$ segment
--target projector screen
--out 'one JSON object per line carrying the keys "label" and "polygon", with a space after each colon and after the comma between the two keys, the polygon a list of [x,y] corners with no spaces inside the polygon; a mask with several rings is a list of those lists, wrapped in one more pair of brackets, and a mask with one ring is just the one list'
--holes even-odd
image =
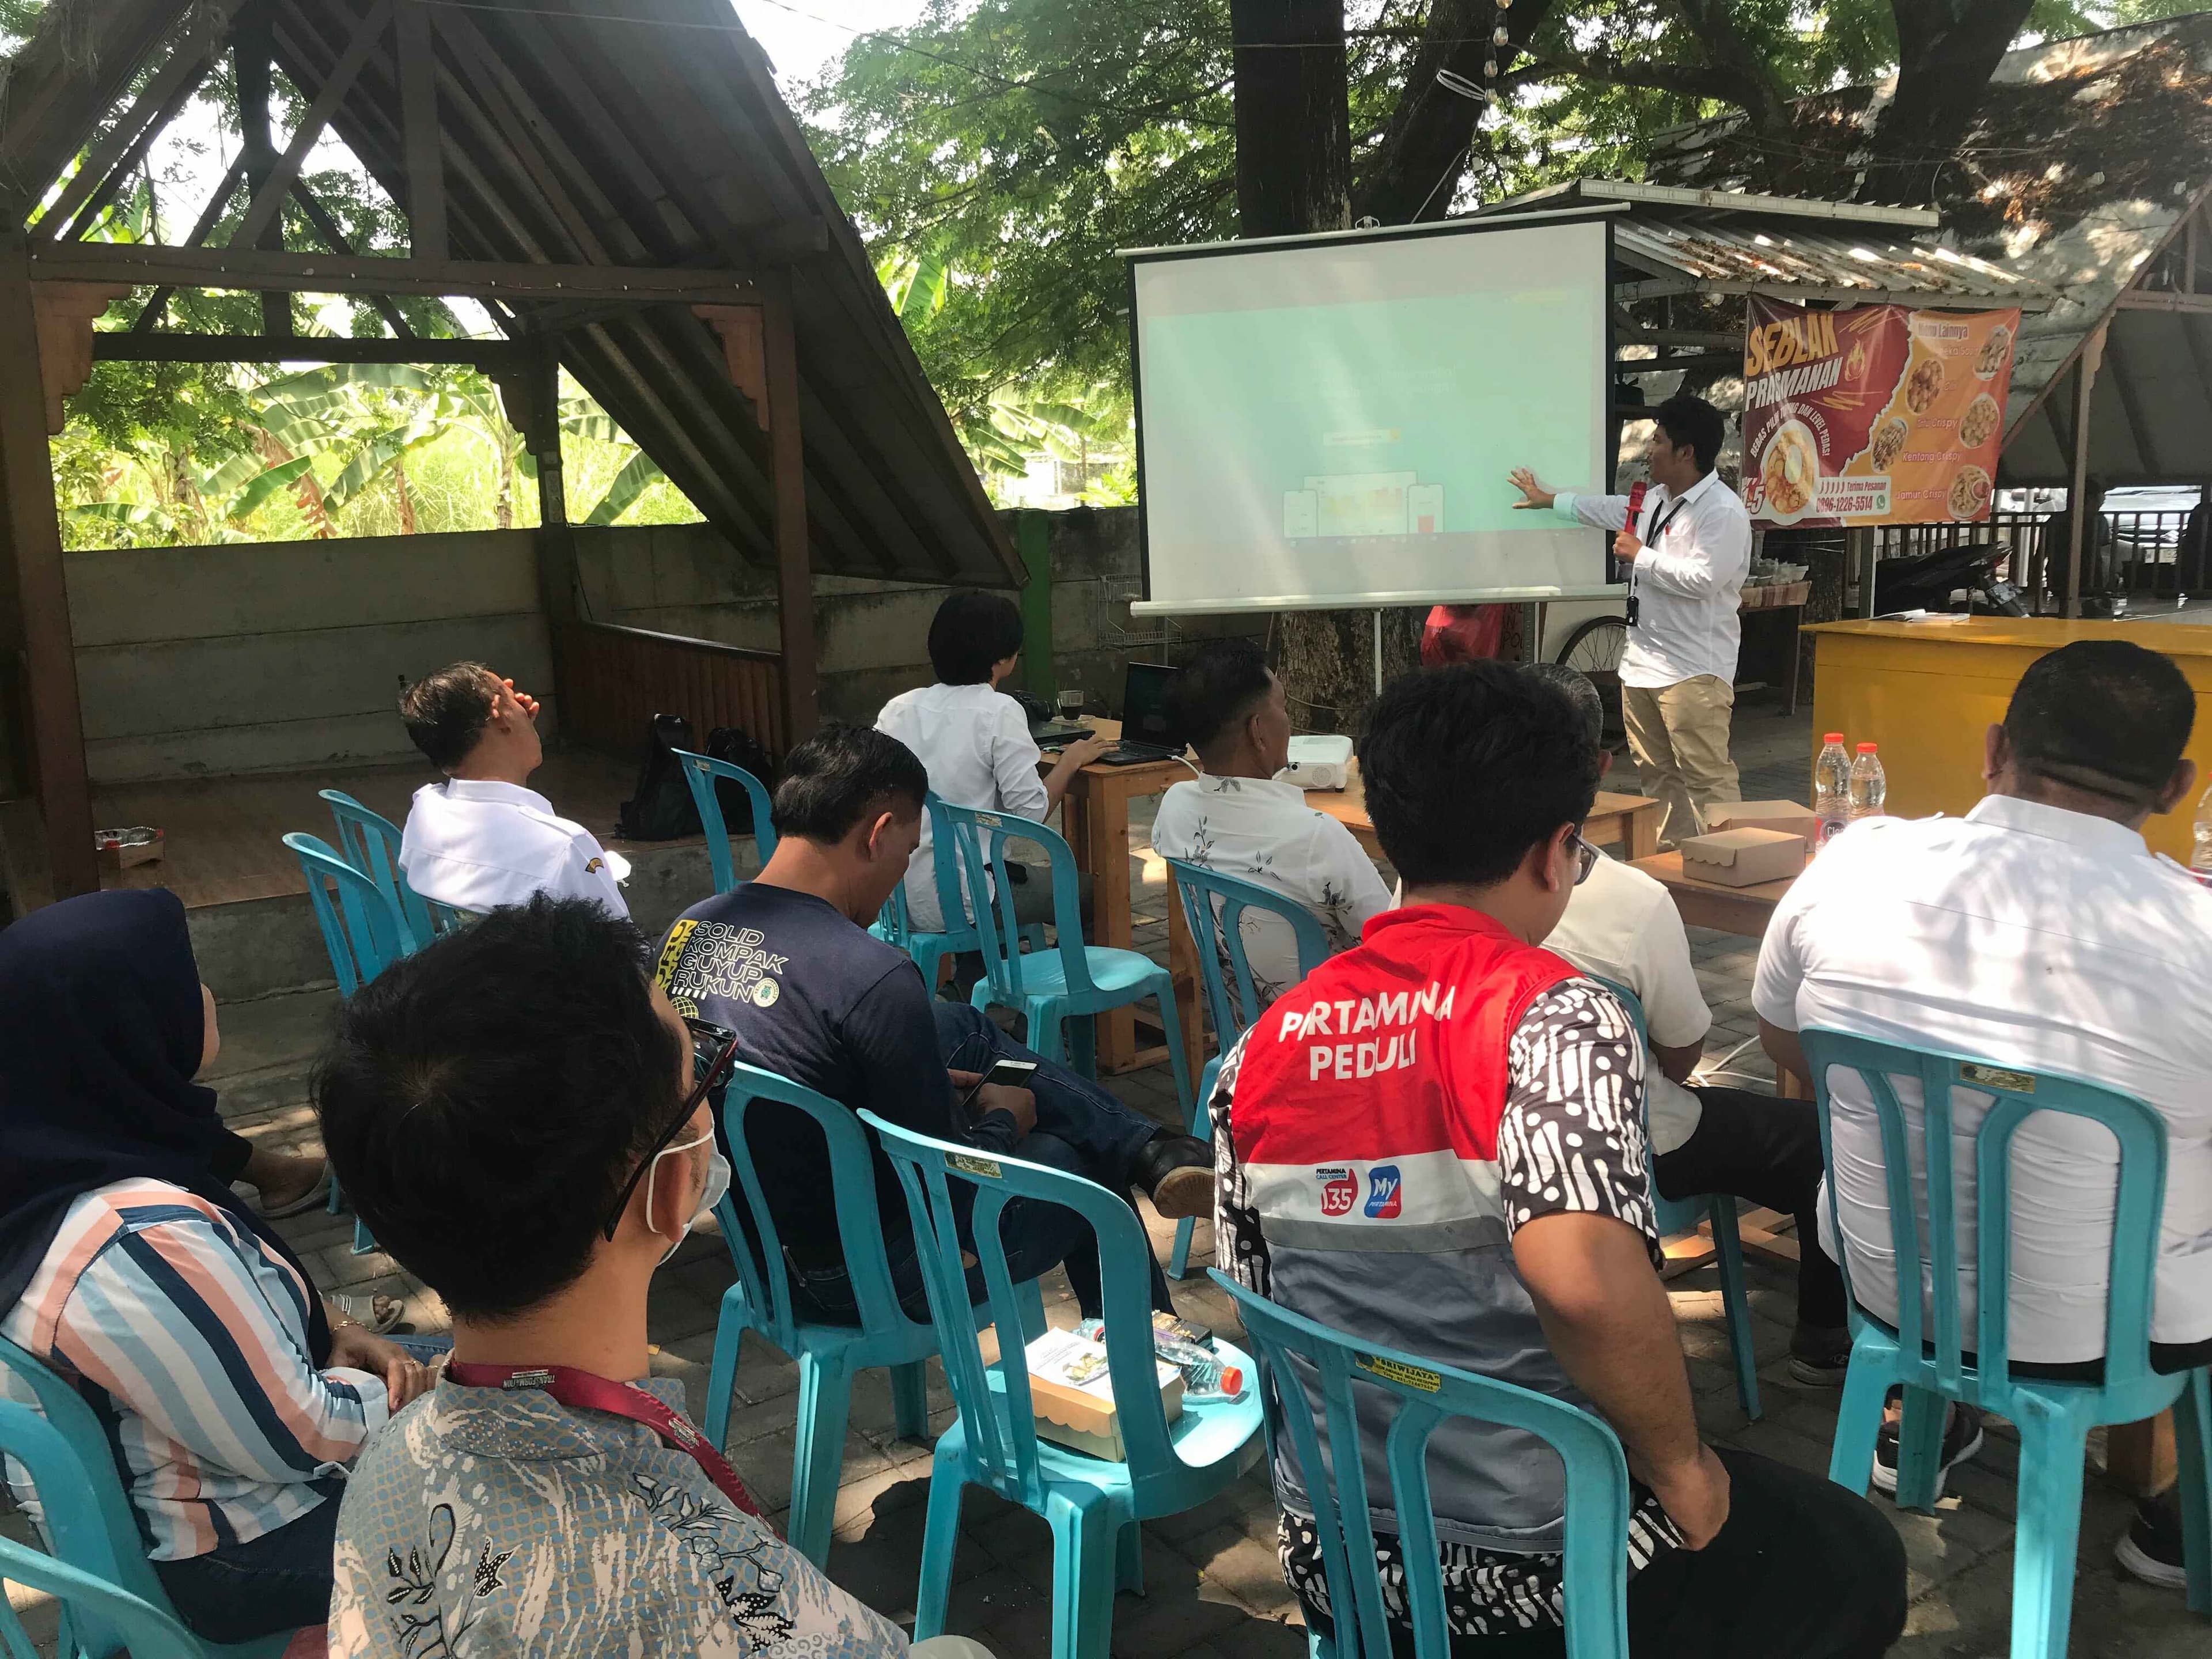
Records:
{"label": "projector screen", "polygon": [[1507,472],[1528,465],[1548,487],[1581,491],[1610,487],[1608,228],[1602,217],[1479,220],[1430,228],[1132,254],[1139,481],[1148,592],[1137,609],[1150,614],[1381,606],[1607,592],[1602,538],[1541,512],[1515,511]]}

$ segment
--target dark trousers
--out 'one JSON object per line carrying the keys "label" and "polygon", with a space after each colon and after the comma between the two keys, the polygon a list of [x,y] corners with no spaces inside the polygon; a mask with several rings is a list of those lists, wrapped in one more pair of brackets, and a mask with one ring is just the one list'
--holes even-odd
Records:
{"label": "dark trousers", "polygon": [[[1016,1156],[1089,1179],[1120,1194],[1129,1192],[1138,1154],[1162,1127],[1132,1111],[1106,1091],[1065,1067],[1042,1060],[970,1006],[939,1001],[933,1004],[940,1052],[948,1067],[986,1074],[1000,1058],[1040,1062],[1029,1086],[1035,1099],[1036,1125],[1015,1149]],[[999,1236],[1016,1284],[1040,1277],[1056,1265],[1064,1267],[1084,1317],[1100,1316],[1100,1276],[1096,1237],[1087,1220],[1062,1206],[1017,1197],[1000,1213]],[[845,1268],[841,1266],[793,1273],[797,1316],[833,1323],[857,1323],[857,1306]],[[891,1243],[888,1257],[895,1291],[910,1317],[925,1321],[930,1316],[923,1277],[910,1234]],[[1148,1252],[1153,1307],[1173,1310],[1162,1269]],[[968,1274],[970,1299],[981,1302],[988,1293],[980,1266]]]}
{"label": "dark trousers", "polygon": [[1846,1324],[1845,1296],[1841,1273],[1819,1246],[1817,1195],[1824,1169],[1816,1108],[1812,1102],[1780,1099],[1735,1089],[1701,1088],[1695,1091],[1703,1107],[1699,1124],[1686,1143],[1653,1161],[1658,1191],[1669,1199],[1710,1194],[1728,1194],[1794,1216],[1799,1247],[1798,1316],[1800,1325],[1832,1330]]}
{"label": "dark trousers", "polygon": [[328,1620],[333,1583],[334,1538],[340,1505],[338,1492],[333,1491],[313,1510],[279,1528],[247,1541],[229,1543],[191,1559],[151,1563],[179,1617],[194,1633],[210,1643],[237,1643]]}
{"label": "dark trousers", "polygon": [[[1894,1526],[1867,1500],[1822,1478],[1750,1453],[1719,1449],[1732,1484],[1729,1518],[1703,1551],[1669,1550],[1631,1578],[1627,1594],[1628,1650],[1638,1659],[1876,1659],[1899,1638],[1906,1614],[1905,1555]],[[1547,1659],[1565,1654],[1564,1632],[1553,1629],[1497,1637],[1454,1638],[1453,1659]],[[1409,1633],[1400,1651],[1412,1652]]]}

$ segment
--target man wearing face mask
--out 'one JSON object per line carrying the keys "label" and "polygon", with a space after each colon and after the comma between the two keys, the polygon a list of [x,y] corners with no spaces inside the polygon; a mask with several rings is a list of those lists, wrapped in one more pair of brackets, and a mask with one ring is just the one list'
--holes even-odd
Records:
{"label": "man wearing face mask", "polygon": [[708,1096],[734,1057],[729,1033],[688,1027],[648,978],[641,938],[593,901],[538,896],[437,942],[386,971],[345,1004],[315,1086],[325,1142],[349,1194],[386,1249],[441,1296],[453,1316],[454,1355],[438,1386],[380,1437],[349,1483],[338,1522],[329,1642],[333,1655],[386,1659],[452,1648],[465,1629],[471,1653],[623,1652],[644,1659],[803,1651],[861,1659],[908,1652],[903,1633],[829,1582],[769,1526],[725,1462],[681,1414],[682,1384],[649,1375],[646,1298],[652,1275],[726,1188],[730,1169],[714,1150]]}

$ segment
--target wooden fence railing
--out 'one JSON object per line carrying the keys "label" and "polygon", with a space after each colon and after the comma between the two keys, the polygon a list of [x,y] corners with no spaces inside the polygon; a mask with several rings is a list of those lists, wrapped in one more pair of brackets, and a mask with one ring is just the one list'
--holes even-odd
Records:
{"label": "wooden fence railing", "polygon": [[563,672],[562,727],[574,741],[619,756],[639,753],[651,717],[659,714],[686,715],[702,747],[714,726],[742,727],[780,760],[788,746],[783,714],[781,659],[779,654],[613,624],[579,621],[564,630],[560,647]]}

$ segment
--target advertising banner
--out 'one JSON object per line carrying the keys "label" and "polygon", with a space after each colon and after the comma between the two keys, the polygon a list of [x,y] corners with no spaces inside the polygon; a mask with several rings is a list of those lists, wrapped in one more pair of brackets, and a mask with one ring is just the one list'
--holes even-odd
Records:
{"label": "advertising banner", "polygon": [[1743,428],[1744,496],[1754,522],[1765,526],[1826,526],[1983,521],[1989,515],[2020,313],[2016,309],[1967,313],[1882,305],[1823,312],[1754,295],[1747,301]]}

